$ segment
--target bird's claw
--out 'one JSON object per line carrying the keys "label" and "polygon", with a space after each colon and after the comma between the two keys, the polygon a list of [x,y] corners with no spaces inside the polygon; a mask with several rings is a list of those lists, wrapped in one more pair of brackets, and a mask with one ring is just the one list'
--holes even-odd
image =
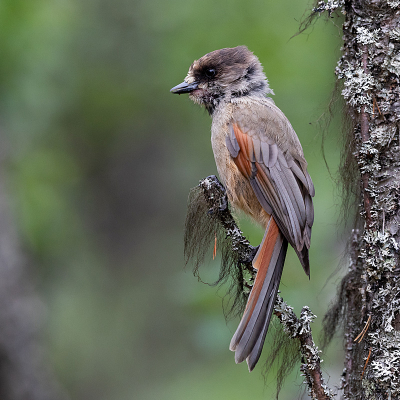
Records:
{"label": "bird's claw", "polygon": [[250,252],[240,257],[239,261],[243,264],[248,264],[246,265],[252,264],[253,260],[255,257],[257,253],[260,246],[261,245],[256,246],[256,247],[249,245],[250,251]]}
{"label": "bird's claw", "polygon": [[213,207],[208,210],[208,214],[211,215],[217,213],[221,213],[227,210],[228,208],[228,198],[227,196],[225,187],[223,185],[215,175],[210,175],[202,181],[203,185],[206,181],[209,186],[213,186],[217,189],[217,193],[216,194],[218,197],[219,202],[219,206],[217,207]]}

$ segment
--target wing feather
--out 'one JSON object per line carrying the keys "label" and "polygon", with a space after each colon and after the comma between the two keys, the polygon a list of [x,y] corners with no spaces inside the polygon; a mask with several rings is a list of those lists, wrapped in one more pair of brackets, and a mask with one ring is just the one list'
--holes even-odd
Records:
{"label": "wing feather", "polygon": [[239,152],[240,148],[240,147],[237,141],[233,128],[233,127],[231,124],[229,131],[229,137],[233,146],[233,147],[235,150],[235,151]]}
{"label": "wing feather", "polygon": [[249,180],[257,198],[266,212],[273,215],[279,228],[287,240],[295,249],[306,271],[308,267],[308,249],[310,245],[311,228],[314,220],[312,198],[314,194],[314,187],[306,168],[306,160],[298,160],[286,150],[285,152],[269,137],[260,137],[260,133],[250,130],[246,126],[246,134],[238,122],[231,122],[227,142],[227,147],[238,168]]}
{"label": "wing feather", "polygon": [[258,163],[263,162],[263,155],[261,151],[261,141],[257,138],[253,138],[253,144],[255,156],[255,161]]}
{"label": "wing feather", "polygon": [[229,135],[225,137],[226,145],[232,157],[236,158],[238,155],[240,149],[238,145],[237,147],[239,148],[237,150],[234,145],[232,140]]}
{"label": "wing feather", "polygon": [[269,162],[269,145],[265,142],[261,141],[262,159],[264,165],[268,166]]}
{"label": "wing feather", "polygon": [[270,168],[274,166],[277,160],[278,154],[278,147],[274,142],[273,144],[269,146],[270,152],[268,167]]}
{"label": "wing feather", "polygon": [[289,194],[289,192],[286,185],[283,181],[282,176],[275,168],[271,168],[271,175],[274,181],[282,201],[285,203],[288,217],[290,222],[289,232],[291,233],[291,238],[290,242],[296,249],[300,251],[303,246],[302,233],[300,227],[300,225],[295,213],[292,199]]}

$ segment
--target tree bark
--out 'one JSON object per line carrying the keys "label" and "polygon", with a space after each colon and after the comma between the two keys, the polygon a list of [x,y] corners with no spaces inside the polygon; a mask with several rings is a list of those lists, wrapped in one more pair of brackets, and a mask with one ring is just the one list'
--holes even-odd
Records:
{"label": "tree bark", "polygon": [[[400,149],[399,144],[400,91],[399,87],[400,65],[400,0],[364,0],[319,2],[313,11],[319,13],[326,11],[330,14],[336,10],[341,10],[344,15],[342,55],[336,69],[336,75],[343,84],[342,94],[351,123],[345,137],[346,149],[343,157],[342,176],[348,190],[358,186],[358,220],[353,232],[350,245],[350,269],[342,283],[337,303],[326,316],[326,331],[335,329],[342,318],[344,325],[345,363],[342,381],[344,399],[400,399],[400,267],[399,263],[400,233]],[[356,168],[356,175],[352,174],[350,168]]]}

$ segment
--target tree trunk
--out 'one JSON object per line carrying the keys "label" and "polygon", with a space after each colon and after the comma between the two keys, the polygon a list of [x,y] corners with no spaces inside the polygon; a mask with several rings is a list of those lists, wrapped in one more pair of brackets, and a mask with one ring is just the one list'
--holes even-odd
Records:
{"label": "tree trunk", "polygon": [[337,304],[329,312],[325,321],[327,331],[335,329],[342,317],[344,322],[345,360],[342,382],[344,399],[400,399],[400,267],[399,263],[400,225],[400,149],[399,144],[400,94],[399,84],[400,66],[400,0],[370,0],[330,1],[319,2],[314,11],[331,13],[339,7],[345,16],[342,55],[336,69],[336,75],[343,83],[342,95],[345,101],[348,115],[351,119],[350,129],[346,132],[344,161],[342,165],[342,177],[349,191],[355,185],[358,189],[358,222],[351,239],[350,268],[342,283]]}

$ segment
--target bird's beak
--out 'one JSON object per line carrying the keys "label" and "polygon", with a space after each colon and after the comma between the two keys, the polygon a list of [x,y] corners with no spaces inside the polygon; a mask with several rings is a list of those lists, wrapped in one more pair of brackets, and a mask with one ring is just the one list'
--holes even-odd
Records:
{"label": "bird's beak", "polygon": [[196,82],[189,83],[185,82],[183,82],[178,85],[174,87],[170,90],[170,92],[178,94],[187,93],[189,93],[198,88],[198,83]]}

